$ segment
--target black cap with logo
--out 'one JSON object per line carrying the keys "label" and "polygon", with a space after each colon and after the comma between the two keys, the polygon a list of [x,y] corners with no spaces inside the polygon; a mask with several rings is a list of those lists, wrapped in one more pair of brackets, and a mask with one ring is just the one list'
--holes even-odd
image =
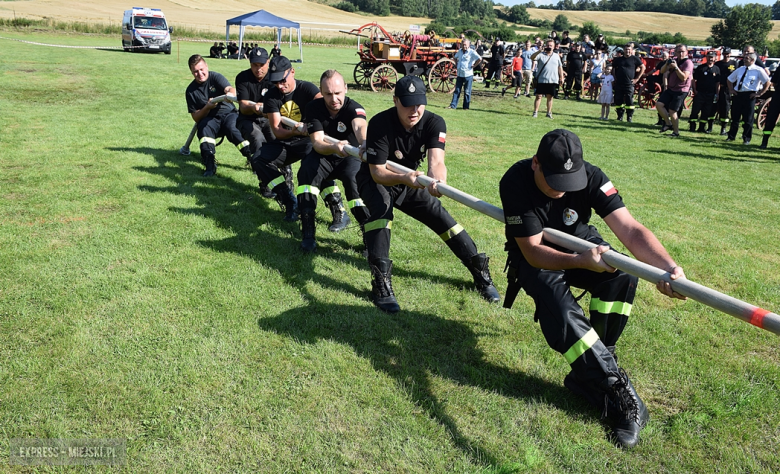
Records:
{"label": "black cap with logo", "polygon": [[264,48],[256,47],[251,50],[248,56],[250,63],[256,63],[265,64],[268,60],[269,56],[267,52]]}
{"label": "black cap with logo", "polygon": [[426,91],[426,87],[423,81],[418,76],[408,75],[401,78],[396,84],[394,91],[396,96],[404,107],[408,107],[418,105],[427,105]]}
{"label": "black cap with logo", "polygon": [[587,185],[587,176],[584,164],[582,146],[580,140],[573,132],[563,129],[557,129],[545,134],[540,143],[536,155],[547,183],[552,189],[562,192],[572,192],[584,189]]}
{"label": "black cap with logo", "polygon": [[270,72],[269,79],[270,82],[279,82],[283,80],[287,71],[292,68],[291,62],[286,57],[282,56],[277,56],[272,58],[270,62],[269,71]]}

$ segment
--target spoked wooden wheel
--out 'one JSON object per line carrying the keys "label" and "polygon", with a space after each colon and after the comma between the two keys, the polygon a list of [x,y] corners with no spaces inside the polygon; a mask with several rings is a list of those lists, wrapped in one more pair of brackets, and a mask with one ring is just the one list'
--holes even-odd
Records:
{"label": "spoked wooden wheel", "polygon": [[647,83],[643,85],[639,92],[638,97],[640,108],[649,109],[655,108],[656,103],[661,94],[661,86],[655,82],[651,84]]}
{"label": "spoked wooden wheel", "polygon": [[383,64],[376,68],[371,75],[370,80],[371,89],[375,92],[388,91],[393,91],[398,79],[398,73],[391,65]]}
{"label": "spoked wooden wheel", "polygon": [[364,87],[368,86],[374,68],[371,63],[363,62],[362,61],[355,66],[353,73],[354,80],[356,85],[360,87]]}
{"label": "spoked wooden wheel", "polygon": [[758,129],[762,131],[765,127],[768,113],[772,98],[770,97],[765,100],[763,100],[761,105],[757,112],[756,123]]}
{"label": "spoked wooden wheel", "polygon": [[511,63],[510,64],[504,65],[502,69],[502,75],[501,82],[507,86],[511,86],[513,79],[513,71]]}
{"label": "spoked wooden wheel", "polygon": [[441,58],[433,65],[428,74],[428,83],[429,87],[432,92],[451,93],[453,92],[455,85],[457,74],[456,64],[454,60],[447,58]]}

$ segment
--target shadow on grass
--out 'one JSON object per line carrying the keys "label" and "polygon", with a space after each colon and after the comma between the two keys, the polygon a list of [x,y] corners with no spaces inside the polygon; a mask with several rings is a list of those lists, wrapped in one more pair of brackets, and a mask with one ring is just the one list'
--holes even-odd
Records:
{"label": "shadow on grass", "polygon": [[449,379],[459,385],[472,386],[507,397],[519,398],[544,402],[564,411],[582,413],[571,401],[571,394],[559,384],[554,384],[542,379],[487,362],[484,354],[478,347],[478,336],[467,324],[416,311],[405,311],[392,315],[387,315],[356,306],[320,304],[313,313],[312,308],[296,308],[274,317],[258,319],[260,329],[286,335],[301,343],[314,344],[322,340],[334,341],[351,346],[357,354],[371,361],[374,368],[394,378],[400,388],[406,391],[411,400],[450,432],[454,445],[479,465],[497,467],[502,462],[477,442],[465,434],[448,410],[446,401],[439,398],[433,386],[433,379],[440,377]]}
{"label": "shadow on grass", "polygon": [[[387,315],[370,305],[329,304],[320,301],[307,290],[307,284],[312,283],[366,300],[370,299],[368,266],[361,254],[362,248],[353,248],[340,236],[319,231],[317,256],[357,267],[365,271],[365,279],[359,286],[318,273],[312,256],[299,252],[299,224],[283,222],[276,203],[260,197],[254,187],[225,176],[204,179],[197,155],[183,156],[176,151],[147,148],[114,148],[113,151],[127,151],[151,155],[157,162],[157,166],[134,168],[139,171],[163,177],[174,184],[165,187],[140,185],[139,189],[147,192],[189,196],[196,200],[197,206],[190,208],[169,207],[170,212],[205,217],[235,235],[222,240],[201,240],[199,244],[219,252],[227,252],[249,257],[261,265],[274,270],[307,301],[307,305],[258,321],[259,328],[284,334],[296,341],[312,344],[324,339],[349,344],[360,355],[370,360],[375,369],[392,376],[414,402],[451,433],[453,443],[479,465],[495,467],[500,465],[495,456],[464,434],[447,410],[446,403],[438,398],[432,386],[432,377],[438,376],[505,396],[543,401],[563,410],[580,410],[566,389],[543,379],[489,363],[478,346],[478,336],[468,325],[422,312],[405,311],[395,315]],[[394,274],[469,288],[474,286],[469,278],[456,278],[406,271],[397,267]]]}

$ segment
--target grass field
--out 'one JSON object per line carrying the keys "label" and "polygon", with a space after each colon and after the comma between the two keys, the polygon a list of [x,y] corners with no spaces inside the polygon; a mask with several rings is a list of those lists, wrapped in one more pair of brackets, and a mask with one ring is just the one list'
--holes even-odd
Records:
{"label": "grass field", "polygon": [[[620,359],[652,414],[641,444],[631,452],[613,448],[599,414],[562,387],[568,368],[562,357],[548,348],[534,319],[532,302],[522,294],[511,311],[484,303],[470,287],[470,276],[437,237],[404,214],[396,217],[393,234],[394,286],[403,312],[387,316],[371,306],[368,270],[355,227],[339,235],[328,235],[326,209],[319,205],[318,252],[311,257],[298,252],[298,225],[283,222],[277,205],[258,196],[256,179],[230,144],[218,147],[219,176],[204,180],[197,150],[187,158],[178,153],[192,125],[185,106],[184,89],[191,79],[184,58],[204,48],[182,42],[181,57],[85,49],[60,49],[1,40],[0,147],[0,471],[22,471],[7,463],[11,438],[126,438],[129,458],[121,472],[535,472],[780,472],[780,350],[777,337],[696,302],[672,302],[641,281],[631,320],[618,348]],[[533,155],[541,135],[558,126],[579,134],[588,160],[605,169],[633,214],[657,234],[692,280],[770,310],[780,309],[778,171],[780,141],[773,139],[767,151],[722,142],[722,137],[684,134],[678,141],[658,135],[654,113],[639,110],[634,124],[599,121],[597,104],[555,101],[555,120],[531,119],[530,100],[480,94],[468,112],[446,110],[448,96],[431,95],[428,109],[447,119],[449,183],[498,206],[498,180],[513,162]],[[502,224],[448,200],[444,204],[491,258],[491,270],[502,296],[505,288]],[[307,48],[297,77],[314,81],[329,66],[352,75],[354,51],[330,48]],[[75,46],[104,45],[99,37],[21,35],[2,30],[0,36]],[[392,104],[388,95],[352,90],[349,95],[374,114]],[[231,80],[247,63],[220,59],[209,64]]]}

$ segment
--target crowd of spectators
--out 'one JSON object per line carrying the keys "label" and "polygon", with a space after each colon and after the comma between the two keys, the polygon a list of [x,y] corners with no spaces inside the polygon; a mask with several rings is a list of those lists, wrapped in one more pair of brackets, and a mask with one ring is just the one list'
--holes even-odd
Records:
{"label": "crowd of spectators", "polygon": [[[251,51],[259,46],[257,43],[244,43],[240,46],[234,41],[229,41],[226,47],[223,42],[214,42],[209,51],[209,58],[222,59],[247,59]],[[271,57],[281,56],[281,52],[277,43],[271,51]]]}

